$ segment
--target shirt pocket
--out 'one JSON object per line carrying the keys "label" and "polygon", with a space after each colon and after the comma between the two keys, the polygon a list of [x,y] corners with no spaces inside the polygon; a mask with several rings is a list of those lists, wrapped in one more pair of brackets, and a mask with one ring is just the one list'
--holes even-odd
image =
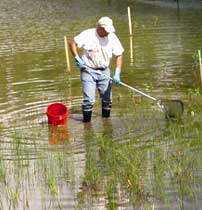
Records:
{"label": "shirt pocket", "polygon": [[90,52],[95,51],[96,47],[96,44],[91,42],[86,42],[83,48],[85,48],[83,49]]}

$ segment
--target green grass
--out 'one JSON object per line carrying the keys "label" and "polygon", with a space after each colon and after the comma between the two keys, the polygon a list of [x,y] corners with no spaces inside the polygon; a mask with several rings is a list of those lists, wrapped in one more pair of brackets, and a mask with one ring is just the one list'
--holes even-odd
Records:
{"label": "green grass", "polygon": [[130,139],[127,143],[119,143],[107,136],[103,136],[102,134],[88,136],[87,153],[87,165],[84,179],[87,189],[86,196],[93,192],[103,192],[108,200],[108,209],[116,209],[118,204],[118,186],[121,186],[122,191],[125,191],[129,199],[133,204],[134,207],[138,207],[143,202],[148,209],[153,209],[153,202],[151,202],[151,198],[168,206],[172,205],[172,201],[170,199],[169,191],[172,190],[176,191],[179,198],[179,208],[182,208],[183,198],[195,199],[198,192],[196,188],[197,181],[194,174],[196,170],[195,157],[191,150],[196,147],[195,145],[201,144],[200,131],[201,125],[195,130],[191,127],[192,122],[189,123],[176,121],[178,122],[169,122],[166,132],[155,138],[150,138],[150,143],[141,146],[137,144],[141,141],[135,138]]}
{"label": "green grass", "polygon": [[[112,134],[113,128],[109,128],[109,122],[107,125],[110,131],[106,130],[99,132],[95,132],[92,126],[84,129],[83,145],[85,148],[85,172],[81,178],[82,185],[77,193],[77,204],[75,209],[82,209],[84,205],[88,205],[89,209],[93,209],[95,202],[95,198],[104,198],[107,202],[106,210],[116,210],[120,205],[129,206],[133,206],[135,210],[142,206],[146,209],[155,209],[155,203],[165,205],[169,208],[172,207],[172,191],[176,194],[178,208],[182,210],[184,200],[196,200],[201,193],[200,189],[197,189],[197,184],[201,182],[201,177],[196,174],[201,171],[202,165],[201,157],[202,145],[201,133],[202,127],[200,119],[200,101],[197,96],[190,96],[190,106],[188,110],[180,121],[165,121],[162,128],[162,122],[163,118],[157,118],[152,119],[149,133],[145,124],[137,127],[142,129],[140,135],[133,131],[140,122],[136,119],[137,113],[134,113],[134,123],[123,122],[122,125],[127,130],[126,135],[114,137]],[[31,185],[33,179],[39,180],[37,184],[43,194],[51,195],[50,199],[57,203],[59,209],[62,209],[61,196],[61,188],[60,183],[65,181],[67,185],[73,187],[76,185],[75,176],[75,171],[80,170],[74,166],[74,151],[72,146],[75,142],[63,145],[48,145],[48,136],[45,142],[38,139],[44,138],[44,130],[39,128],[32,128],[30,131],[32,137],[33,144],[30,149],[30,138],[27,134],[29,131],[15,131],[11,134],[12,140],[11,144],[13,161],[6,165],[5,154],[0,154],[0,182],[3,188],[6,189],[7,199],[10,206],[16,207],[18,202],[20,202],[20,195],[23,185],[23,180],[28,180]],[[33,166],[30,154],[30,150],[36,154],[36,159]],[[11,175],[10,172],[15,174],[14,183],[8,183],[7,181]],[[150,113],[146,116],[140,115],[144,118],[152,115],[154,113]],[[29,197],[23,199],[29,204]],[[192,110],[196,115],[191,115]],[[136,106],[133,111],[136,112]]]}

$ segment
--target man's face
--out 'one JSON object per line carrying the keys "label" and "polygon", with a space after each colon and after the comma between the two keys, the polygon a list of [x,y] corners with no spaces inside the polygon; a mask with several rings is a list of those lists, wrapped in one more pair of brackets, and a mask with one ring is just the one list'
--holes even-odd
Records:
{"label": "man's face", "polygon": [[109,33],[102,27],[100,26],[97,27],[97,32],[100,37],[104,37],[108,36]]}

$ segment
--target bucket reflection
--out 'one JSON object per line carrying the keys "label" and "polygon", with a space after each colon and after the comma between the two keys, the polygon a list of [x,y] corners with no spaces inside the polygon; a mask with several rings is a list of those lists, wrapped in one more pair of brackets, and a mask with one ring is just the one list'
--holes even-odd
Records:
{"label": "bucket reflection", "polygon": [[53,145],[54,144],[63,144],[68,143],[69,139],[69,133],[68,126],[66,125],[59,126],[49,125],[48,128],[48,133],[49,139],[48,137],[49,143],[49,144]]}

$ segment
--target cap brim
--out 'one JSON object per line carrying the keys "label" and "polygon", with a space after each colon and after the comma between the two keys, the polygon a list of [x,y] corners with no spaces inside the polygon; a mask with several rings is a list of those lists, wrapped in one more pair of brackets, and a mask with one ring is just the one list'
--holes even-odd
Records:
{"label": "cap brim", "polygon": [[115,32],[115,27],[114,29],[113,25],[109,26],[105,26],[104,29],[107,31],[105,32],[111,33]]}

